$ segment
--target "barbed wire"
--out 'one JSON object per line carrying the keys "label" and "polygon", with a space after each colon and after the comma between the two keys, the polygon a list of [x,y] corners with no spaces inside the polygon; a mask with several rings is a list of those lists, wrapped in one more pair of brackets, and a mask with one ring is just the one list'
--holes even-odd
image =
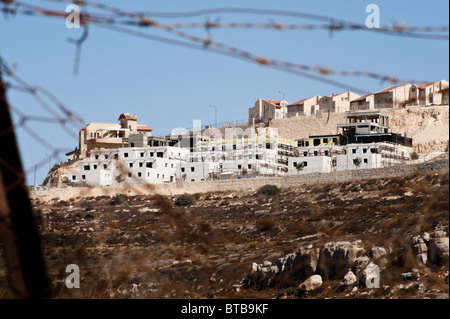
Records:
{"label": "barbed wire", "polygon": [[[39,86],[31,86],[16,74],[8,65],[4,59],[0,57],[0,73],[11,80],[0,83],[6,90],[11,89],[23,93],[28,94],[51,116],[30,115],[23,112],[17,107],[8,102],[10,112],[12,112],[17,116],[17,121],[11,127],[0,130],[0,137],[15,131],[22,129],[34,140],[48,150],[50,154],[53,158],[61,159],[60,154],[69,151],[67,148],[60,148],[56,147],[42,137],[28,125],[31,122],[37,122],[49,124],[56,124],[70,136],[78,141],[78,133],[80,126],[85,122],[81,117],[69,109],[49,91]],[[26,174],[31,173],[37,167],[42,167],[47,163],[47,159],[43,159],[31,167],[25,170]],[[3,160],[1,164],[5,164]]]}
{"label": "barbed wire", "polygon": [[[219,27],[248,28],[255,28],[260,27],[281,30],[291,28],[310,30],[320,28],[332,31],[349,29],[372,30],[362,25],[352,24],[348,22],[327,17],[298,13],[297,14],[306,17],[330,21],[330,26],[294,25],[286,25],[279,23],[264,24],[256,23],[235,23],[221,24],[217,22],[169,24],[160,23],[146,16],[142,13],[136,13],[128,12],[96,2],[84,1],[75,1],[74,3],[87,6],[92,6],[115,14],[121,17],[134,18],[125,21],[107,17],[84,13],[80,15],[80,23],[85,27],[90,23],[97,25],[109,26],[112,31],[128,32],[115,26],[120,25],[146,27],[161,29],[190,42],[201,44],[204,49],[216,48],[228,52],[230,56],[240,57],[265,66],[273,66],[280,70],[295,69],[306,72],[316,73],[322,76],[341,76],[364,77],[395,83],[406,83],[410,82],[419,84],[429,82],[425,80],[407,79],[365,71],[334,70],[328,67],[308,65],[273,59],[256,55],[236,47],[212,40],[209,31],[213,28]],[[14,13],[21,12],[16,8],[10,8],[11,3],[19,7],[26,7],[25,14],[61,17],[66,18],[66,14],[57,11],[53,11],[13,0],[8,0],[8,6],[3,8],[4,12]],[[413,30],[429,31],[448,31],[448,27],[410,27],[402,25],[395,25],[389,28],[381,28],[376,32],[392,32],[404,35],[410,35]],[[198,37],[179,30],[180,27],[204,27],[210,35],[207,37]],[[87,37],[87,28],[81,40],[76,42],[77,46],[76,71],[79,60],[79,51],[82,43]],[[69,2],[65,0],[46,0],[53,2]],[[307,75],[300,72],[289,72],[302,76]],[[186,46],[187,45],[177,42],[171,44]],[[439,36],[443,39],[448,39],[448,36]],[[128,34],[139,35],[135,31]],[[340,87],[349,87],[341,83]],[[217,54],[218,50],[211,50]],[[356,90],[360,93],[364,90]],[[274,13],[282,14],[276,11]]]}

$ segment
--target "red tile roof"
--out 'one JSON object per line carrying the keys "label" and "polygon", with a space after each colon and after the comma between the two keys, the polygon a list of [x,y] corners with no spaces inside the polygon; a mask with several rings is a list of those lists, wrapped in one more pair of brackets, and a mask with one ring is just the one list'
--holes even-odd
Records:
{"label": "red tile roof", "polygon": [[311,98],[305,98],[303,99],[302,99],[288,105],[288,107],[302,104],[307,100]]}
{"label": "red tile roof", "polygon": [[394,89],[395,88],[405,85],[403,83],[402,85],[392,86],[380,91],[379,91],[374,94],[384,93],[388,92]]}
{"label": "red tile roof", "polygon": [[276,106],[276,108],[281,108],[281,102],[280,100],[276,100],[262,99]]}
{"label": "red tile roof", "polygon": [[118,121],[119,121],[123,119],[127,119],[136,120],[138,119],[136,114],[134,115],[129,114],[131,113],[123,113],[119,116]]}
{"label": "red tile roof", "polygon": [[153,129],[146,125],[137,125],[137,130],[140,131],[152,131]]}
{"label": "red tile roof", "polygon": [[426,83],[421,85],[417,85],[417,86],[419,89],[423,89],[429,86],[433,85],[434,82],[429,82],[431,83]]}
{"label": "red tile roof", "polygon": [[366,100],[367,97],[374,94],[375,93],[370,93],[365,95],[364,95],[358,98],[351,101],[351,102],[355,102],[359,101]]}

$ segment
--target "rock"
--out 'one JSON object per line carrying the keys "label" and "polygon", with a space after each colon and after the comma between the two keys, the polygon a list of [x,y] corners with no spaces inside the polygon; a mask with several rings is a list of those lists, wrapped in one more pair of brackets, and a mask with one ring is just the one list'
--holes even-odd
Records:
{"label": "rock", "polygon": [[314,275],[310,277],[301,284],[299,286],[299,290],[303,292],[309,292],[318,288],[322,285],[323,281],[322,282],[322,277],[319,275]]}
{"label": "rock", "polygon": [[357,258],[356,257],[354,264],[355,269],[363,269],[369,264],[370,260],[370,258],[366,256],[362,256]]}
{"label": "rock", "polygon": [[340,242],[331,242],[324,245],[320,252],[318,268],[317,271],[325,280],[334,279],[342,279],[347,272],[347,270],[353,266],[357,257],[363,255],[365,252],[364,248],[359,247],[359,241],[350,242],[348,241],[344,241]]}
{"label": "rock", "polygon": [[403,280],[416,280],[418,278],[418,274],[414,272],[404,272],[406,273],[402,273],[401,276]]}
{"label": "rock", "polygon": [[273,264],[269,261],[264,261],[263,264],[264,267],[271,267],[272,265]]}
{"label": "rock", "polygon": [[414,252],[419,254],[426,253],[428,250],[428,248],[426,244],[424,243],[417,243],[419,244],[415,244],[413,247]]}
{"label": "rock", "polygon": [[369,256],[372,258],[376,259],[387,254],[387,252],[385,248],[381,247],[374,247],[370,249]]}
{"label": "rock", "polygon": [[379,288],[380,278],[379,270],[378,266],[371,262],[370,262],[365,269],[361,272],[360,281],[360,282],[368,288]]}
{"label": "rock", "polygon": [[434,264],[438,264],[445,261],[449,256],[449,237],[442,237],[438,238],[431,238],[428,247],[428,257],[431,263]]}
{"label": "rock", "polygon": [[288,271],[292,271],[292,275],[296,277],[300,280],[304,280],[312,275],[316,272],[318,260],[318,249],[312,249],[314,248],[309,246],[307,247],[302,247],[295,253],[289,254],[282,258],[280,258],[272,268],[279,270],[279,275],[286,273]]}
{"label": "rock", "polygon": [[355,274],[350,270],[349,270],[347,274],[344,276],[343,280],[345,285],[350,286],[357,282],[357,278]]}
{"label": "rock", "polygon": [[436,238],[442,238],[447,236],[446,232],[442,230],[437,230],[433,233],[433,237]]}
{"label": "rock", "polygon": [[428,259],[428,254],[426,253],[420,253],[422,254],[418,254],[419,260],[421,262],[424,264],[426,264]]}

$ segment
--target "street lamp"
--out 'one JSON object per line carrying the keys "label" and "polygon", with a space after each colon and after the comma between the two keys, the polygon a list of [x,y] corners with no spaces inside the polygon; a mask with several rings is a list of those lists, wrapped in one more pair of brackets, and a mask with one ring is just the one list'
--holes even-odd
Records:
{"label": "street lamp", "polygon": [[215,109],[215,126],[217,129],[217,106],[209,105],[210,107],[214,107]]}

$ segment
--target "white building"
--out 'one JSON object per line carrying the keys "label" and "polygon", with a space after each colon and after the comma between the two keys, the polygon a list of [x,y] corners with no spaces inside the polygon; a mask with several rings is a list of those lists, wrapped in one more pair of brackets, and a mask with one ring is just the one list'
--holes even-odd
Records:
{"label": "white building", "polygon": [[172,182],[175,181],[177,170],[181,162],[189,160],[189,149],[166,146],[159,147],[130,147],[115,149],[108,149],[92,150],[89,159],[78,161],[78,170],[67,172],[68,179],[71,183],[92,186],[106,186],[124,184],[138,184]]}

